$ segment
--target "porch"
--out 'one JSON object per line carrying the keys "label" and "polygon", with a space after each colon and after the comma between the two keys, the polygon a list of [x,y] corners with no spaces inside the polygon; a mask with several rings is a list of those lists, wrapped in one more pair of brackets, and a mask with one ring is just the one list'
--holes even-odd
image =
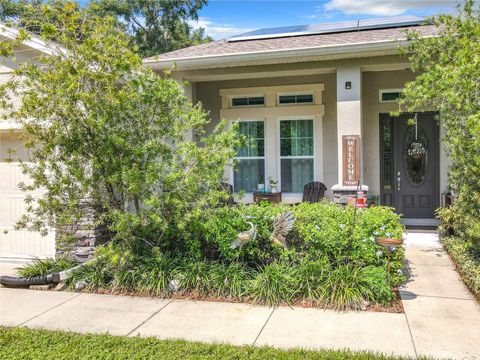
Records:
{"label": "porch", "polygon": [[[395,207],[399,213],[409,212],[408,218],[432,219],[434,209],[441,205],[442,194],[448,190],[447,177],[448,162],[441,143],[440,127],[436,124],[425,143],[428,148],[428,159],[423,166],[423,176],[430,179],[414,182],[402,162],[402,146],[393,144],[393,139],[387,145],[388,127],[395,128],[400,121],[407,122],[407,117],[391,118],[387,115],[398,107],[396,99],[401,90],[414,76],[404,59],[396,55],[386,55],[361,58],[244,66],[209,69],[187,69],[174,72],[174,77],[181,83],[188,81],[185,91],[194,103],[200,102],[209,113],[212,120],[206,130],[211,132],[221,119],[239,123],[241,133],[247,137],[247,146],[239,150],[237,169],[225,169],[225,177],[236,193],[243,192],[244,196],[236,200],[251,203],[259,182],[268,185],[269,178],[278,182],[277,189],[282,192],[282,202],[291,203],[301,202],[303,186],[312,181],[319,181],[327,185],[327,197],[354,191],[359,180],[363,190],[378,198],[379,203]],[[412,193],[402,194],[403,184],[411,184]],[[419,211],[422,207],[430,210]]]}

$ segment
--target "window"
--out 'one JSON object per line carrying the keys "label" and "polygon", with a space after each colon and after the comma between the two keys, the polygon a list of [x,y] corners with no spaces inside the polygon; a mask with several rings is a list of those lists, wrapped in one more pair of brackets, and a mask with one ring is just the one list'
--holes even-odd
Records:
{"label": "window", "polygon": [[313,120],[282,120],[280,123],[280,156],[281,178],[281,184],[282,192],[297,193],[301,193],[305,184],[313,181],[314,169],[314,147],[313,124]]}
{"label": "window", "polygon": [[237,162],[234,171],[234,191],[237,192],[243,191],[248,192],[253,192],[257,190],[257,185],[261,182],[265,182],[265,140],[264,121],[240,121],[239,126],[238,133],[246,137],[246,142],[244,146],[237,149]]}
{"label": "window", "polygon": [[401,90],[399,89],[395,89],[393,90],[380,90],[379,97],[379,101],[383,103],[388,102],[394,102],[398,101],[401,95]]}
{"label": "window", "polygon": [[302,94],[289,94],[279,95],[278,99],[278,103],[282,105],[285,104],[312,104],[313,102],[313,93],[306,93]]}
{"label": "window", "polygon": [[264,97],[263,95],[261,96],[249,96],[235,97],[231,98],[231,106],[233,107],[248,106],[260,106],[264,105]]}

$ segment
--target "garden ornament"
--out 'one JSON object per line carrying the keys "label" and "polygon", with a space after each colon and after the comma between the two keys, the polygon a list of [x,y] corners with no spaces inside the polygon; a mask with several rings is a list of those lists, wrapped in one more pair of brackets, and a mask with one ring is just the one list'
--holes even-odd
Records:
{"label": "garden ornament", "polygon": [[238,234],[237,237],[232,243],[230,247],[232,249],[241,248],[248,242],[256,238],[257,234],[257,230],[253,223],[251,222],[245,222],[250,225],[250,229],[246,231],[244,231]]}
{"label": "garden ornament", "polygon": [[286,249],[288,248],[286,241],[286,236],[293,228],[296,219],[291,211],[285,211],[276,217],[274,221],[274,229],[271,235],[270,239],[275,243],[281,246]]}

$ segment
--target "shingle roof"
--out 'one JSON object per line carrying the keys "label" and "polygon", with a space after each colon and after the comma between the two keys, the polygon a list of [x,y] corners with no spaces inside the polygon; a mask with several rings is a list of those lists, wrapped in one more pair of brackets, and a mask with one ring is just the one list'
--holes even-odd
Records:
{"label": "shingle roof", "polygon": [[422,36],[431,36],[437,34],[437,28],[432,25],[424,25],[420,26],[413,26],[393,28],[367,30],[333,33],[262,39],[230,42],[226,40],[220,40],[181,49],[145,59],[144,61],[161,61],[187,59],[227,55],[235,55],[249,53],[258,53],[291,50],[296,50],[334,46],[361,44],[392,41],[401,40],[406,38],[405,30],[415,30]]}

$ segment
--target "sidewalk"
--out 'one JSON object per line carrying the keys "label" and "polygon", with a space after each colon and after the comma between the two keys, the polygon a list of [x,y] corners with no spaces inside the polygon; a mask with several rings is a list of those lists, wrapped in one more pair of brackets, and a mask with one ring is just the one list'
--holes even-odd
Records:
{"label": "sidewalk", "polygon": [[460,281],[448,257],[441,248],[435,235],[411,233],[407,238],[407,256],[412,277],[401,291],[406,314],[362,312],[339,312],[328,310],[283,307],[275,308],[242,304],[180,300],[152,299],[136,297],[22,290],[0,288],[0,325],[36,327],[81,332],[104,333],[127,336],[154,336],[161,339],[172,338],[209,342],[225,342],[237,345],[247,344],[268,345],[284,348],[299,347],[316,349],[325,348],[380,351],[384,353],[411,356],[429,355],[438,358],[480,358],[480,307]]}

